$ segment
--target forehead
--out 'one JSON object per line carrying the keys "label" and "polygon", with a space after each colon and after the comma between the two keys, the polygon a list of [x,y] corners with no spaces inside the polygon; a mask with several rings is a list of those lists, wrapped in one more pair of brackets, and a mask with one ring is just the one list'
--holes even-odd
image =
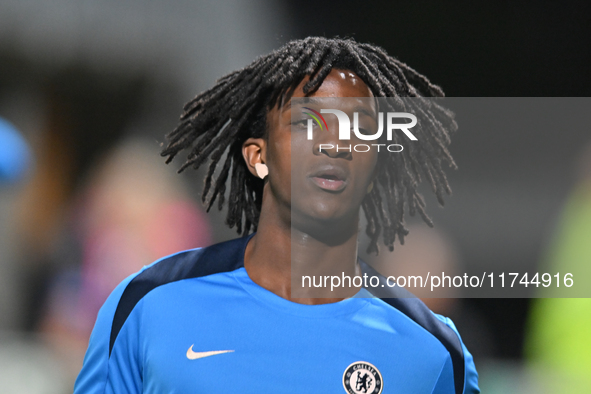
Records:
{"label": "forehead", "polygon": [[[348,70],[334,68],[325,78],[319,88],[315,91],[306,95],[303,91],[305,84],[310,80],[310,76],[306,76],[296,87],[292,93],[291,98],[315,97],[321,98],[326,97],[366,97],[370,98],[374,96],[371,90],[360,77],[353,72]],[[267,112],[267,125],[273,124],[279,121],[279,117],[291,118],[291,100],[284,97],[276,103],[276,105]],[[372,110],[375,112],[375,103],[371,103]]]}
{"label": "forehead", "polygon": [[308,75],[299,83],[294,92],[292,97],[296,98],[299,97],[373,97],[373,94],[367,85],[363,82],[361,78],[351,71],[339,69],[332,69],[318,89],[312,93],[304,94],[303,89],[304,85],[311,79]]}

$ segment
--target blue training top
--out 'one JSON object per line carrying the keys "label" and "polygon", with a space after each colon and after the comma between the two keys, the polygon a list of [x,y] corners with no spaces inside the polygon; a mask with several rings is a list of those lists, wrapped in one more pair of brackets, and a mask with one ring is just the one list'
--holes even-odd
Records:
{"label": "blue training top", "polygon": [[[181,252],[162,259],[126,279],[115,289],[99,312],[82,368],[75,385],[75,393],[340,393],[413,393],[478,393],[477,376],[472,357],[463,344],[452,321],[433,313],[417,298],[399,298],[353,297],[336,303],[317,305],[303,305],[286,300],[255,284],[244,269],[244,253],[249,236],[203,248]],[[362,270],[370,275],[378,275],[370,266],[362,263]],[[393,296],[404,289],[393,289]]]}

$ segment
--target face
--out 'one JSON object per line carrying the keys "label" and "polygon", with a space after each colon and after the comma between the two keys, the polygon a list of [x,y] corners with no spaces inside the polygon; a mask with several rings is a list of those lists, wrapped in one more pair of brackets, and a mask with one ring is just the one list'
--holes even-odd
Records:
{"label": "face", "polygon": [[[339,127],[337,117],[330,114],[323,115],[328,127],[323,130],[315,129],[312,140],[307,139],[307,128],[302,121],[292,120],[292,109],[296,119],[301,113],[301,109],[288,103],[279,104],[267,114],[268,136],[261,150],[261,159],[269,168],[268,181],[265,186],[263,201],[263,211],[265,207],[265,198],[271,198],[279,206],[287,209],[291,217],[292,226],[308,227],[321,222],[333,222],[354,225],[356,232],[360,207],[373,178],[377,161],[377,151],[373,148],[368,152],[343,151],[342,147],[365,142],[357,140],[353,133],[350,141],[339,141],[338,134]],[[321,101],[314,104],[314,98],[340,98],[373,97],[372,92],[358,76],[351,71],[332,69],[318,90],[306,96],[302,89],[309,79],[305,78],[294,91],[293,98],[312,98],[308,107],[327,108]],[[367,127],[377,127],[374,116],[367,116],[362,120],[362,113],[375,114],[377,111],[373,100],[347,100],[329,108],[338,108],[348,114],[353,121],[353,112],[360,113],[360,128],[362,122],[374,122]],[[321,144],[325,147],[333,145],[334,149],[320,149]],[[337,145],[341,147],[340,151],[335,150]]]}

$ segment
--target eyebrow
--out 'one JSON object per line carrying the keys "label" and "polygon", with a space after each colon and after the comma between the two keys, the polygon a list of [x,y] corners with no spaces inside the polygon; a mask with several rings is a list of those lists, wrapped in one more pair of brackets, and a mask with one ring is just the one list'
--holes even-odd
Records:
{"label": "eyebrow", "polygon": [[354,112],[356,112],[364,114],[370,117],[374,117],[377,116],[377,112],[373,112],[368,110],[367,109],[362,107],[357,107]]}
{"label": "eyebrow", "polygon": [[[319,104],[327,98],[302,97],[298,97],[294,99],[299,101],[303,104]],[[282,112],[291,108],[291,102],[294,98],[292,98],[281,108]]]}
{"label": "eyebrow", "polygon": [[[326,101],[327,97],[323,97],[318,98],[314,97],[298,97],[294,98],[302,103],[300,104],[322,104]],[[370,111],[364,107],[359,106],[354,109],[353,113],[356,112],[364,114],[368,116],[373,117],[377,116],[377,111]],[[291,99],[282,107],[281,111],[283,112],[291,108]],[[330,99],[334,99],[334,97],[328,97]]]}

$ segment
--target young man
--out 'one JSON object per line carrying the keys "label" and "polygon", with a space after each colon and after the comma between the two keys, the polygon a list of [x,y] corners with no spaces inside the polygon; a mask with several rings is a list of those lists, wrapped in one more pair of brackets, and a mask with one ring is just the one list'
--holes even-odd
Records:
{"label": "young man", "polygon": [[[180,170],[211,160],[202,198],[210,208],[216,200],[222,209],[229,175],[231,179],[227,223],[244,235],[255,229],[256,233],[231,241],[166,257],[125,280],[109,297],[99,314],[75,391],[81,393],[154,393],[177,392],[233,393],[258,392],[385,393],[479,393],[473,361],[450,320],[433,314],[417,298],[371,298],[370,289],[350,289],[346,295],[317,297],[312,294],[292,294],[292,269],[313,262],[327,267],[338,266],[346,275],[380,275],[357,258],[357,234],[361,207],[367,216],[371,250],[376,251],[380,232],[389,248],[406,234],[402,214],[403,206],[424,216],[423,203],[415,188],[422,175],[429,178],[439,198],[448,188],[440,163],[454,164],[447,150],[449,128],[456,125],[450,117],[447,125],[437,121],[422,137],[421,144],[395,155],[385,155],[374,150],[366,153],[319,149],[319,144],[336,143],[336,133],[316,133],[312,141],[293,133],[290,99],[365,98],[363,111],[376,114],[371,103],[373,97],[418,97],[418,111],[429,117],[429,109],[421,96],[443,96],[442,91],[408,66],[388,56],[382,49],[350,40],[309,38],[292,42],[243,69],[230,74],[186,105],[179,127],[169,135],[163,154],[171,160],[182,150],[190,149],[189,158]],[[400,288],[392,290],[392,297],[403,294]],[[216,169],[225,154],[225,159],[216,177]]]}

